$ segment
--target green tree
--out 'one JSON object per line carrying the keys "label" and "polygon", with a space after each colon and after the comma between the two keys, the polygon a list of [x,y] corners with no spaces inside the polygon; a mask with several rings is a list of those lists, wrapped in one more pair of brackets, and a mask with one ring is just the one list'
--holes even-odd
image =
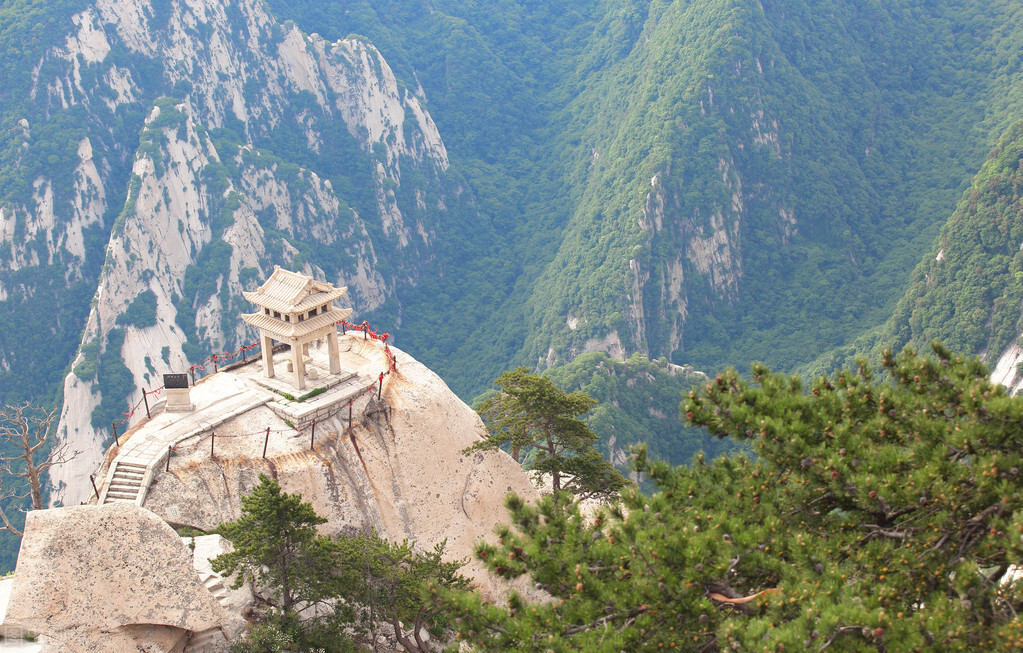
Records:
{"label": "green tree", "polygon": [[[249,578],[273,591],[276,609],[239,644],[238,650],[253,653],[286,650],[350,650],[353,646],[347,633],[353,625],[376,641],[377,626],[384,621],[393,627],[399,643],[409,652],[420,653],[432,650],[422,632],[445,627],[448,623],[439,603],[433,599],[427,589],[466,590],[470,581],[459,574],[462,561],[443,561],[445,541],[428,551],[419,551],[407,540],[399,544],[387,541],[374,531],[332,538],[317,534],[316,526],[327,521],[297,494],[284,494],[276,481],[260,474],[260,483],[243,499],[240,519],[221,525],[218,531],[233,542],[234,550],[212,560],[213,569],[226,575],[238,572],[235,588]],[[316,605],[316,617],[300,616],[298,611]]]}
{"label": "green tree", "polygon": [[338,587],[346,605],[358,605],[358,624],[376,640],[376,630],[379,622],[386,622],[393,627],[398,642],[410,653],[421,653],[432,650],[428,640],[423,637],[424,630],[435,632],[449,623],[439,603],[431,598],[428,589],[465,590],[470,581],[459,574],[463,561],[443,561],[445,542],[438,543],[432,550],[420,551],[406,540],[399,544],[380,537],[374,530],[353,535],[342,535],[337,538],[341,562]]}
{"label": "green tree", "polygon": [[488,436],[465,451],[490,450],[507,447],[517,461],[526,463],[536,474],[537,479],[550,475],[555,493],[567,490],[582,498],[595,497],[609,498],[627,484],[627,480],[596,450],[597,437],[580,418],[594,407],[596,402],[583,392],[565,393],[549,379],[529,372],[524,366],[503,374],[494,381],[500,390],[477,405],[476,409],[488,426]]}
{"label": "green tree", "polygon": [[937,344],[934,357],[923,357],[910,350],[884,356],[885,379],[876,379],[867,364],[815,381],[807,394],[798,379],[754,365],[751,383],[730,369],[683,403],[688,419],[714,433],[753,443],[757,458],[731,457],[674,468],[638,454],[635,467],[652,478],[660,491],[646,497],[631,487],[618,502],[589,517],[546,498],[534,506],[510,497],[513,527],[501,529],[499,545],[479,544],[476,555],[506,579],[527,574],[555,600],[532,605],[513,594],[505,607],[485,605],[472,595],[448,595],[461,634],[478,650],[670,650],[1018,650],[1023,644],[1023,588],[1012,572],[1023,558],[1023,498],[1020,473],[1023,444],[1023,402],[991,383],[980,361],[956,357]]}
{"label": "green tree", "polygon": [[234,551],[219,556],[212,561],[212,569],[227,575],[238,572],[235,588],[249,578],[272,589],[277,605],[288,618],[300,607],[323,601],[330,596],[336,561],[335,548],[329,537],[317,535],[316,526],[328,521],[316,513],[311,504],[302,501],[300,495],[283,493],[278,482],[260,474],[259,483],[248,496],[242,498],[242,513],[238,520],[220,525],[218,531],[234,545]]}

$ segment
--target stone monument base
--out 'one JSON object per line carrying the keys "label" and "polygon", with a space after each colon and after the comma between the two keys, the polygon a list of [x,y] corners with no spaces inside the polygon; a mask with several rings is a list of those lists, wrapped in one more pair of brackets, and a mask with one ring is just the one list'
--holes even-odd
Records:
{"label": "stone monument base", "polygon": [[169,412],[190,412],[195,410],[195,406],[190,400],[190,388],[166,388],[167,402],[165,410]]}

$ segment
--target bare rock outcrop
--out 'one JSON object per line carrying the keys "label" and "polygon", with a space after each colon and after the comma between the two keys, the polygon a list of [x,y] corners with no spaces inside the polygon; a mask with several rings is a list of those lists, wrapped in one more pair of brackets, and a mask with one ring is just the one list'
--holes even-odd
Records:
{"label": "bare rock outcrop", "polygon": [[200,583],[185,545],[169,525],[149,510],[128,503],[99,506],[79,506],[29,512],[4,626],[14,626],[39,635],[46,651],[169,651],[181,649],[190,631],[202,631],[219,625],[224,612],[211,593]]}
{"label": "bare rock outcrop", "polygon": [[[348,428],[348,402],[338,405],[335,415],[317,422],[315,436],[308,427],[298,432],[267,406],[261,406],[217,426],[213,458],[209,439],[176,451],[167,471],[161,466],[143,504],[169,522],[209,530],[240,515],[242,497],[250,493],[262,473],[276,479],[287,493],[298,493],[329,521],[320,528],[326,534],[373,527],[388,540],[410,540],[427,549],[446,539],[446,552],[451,559],[471,559],[475,543],[492,535],[495,525],[508,521],[504,501],[510,491],[531,501],[539,497],[527,474],[507,453],[489,452],[464,456],[460,453],[486,433],[480,417],[448,388],[437,375],[405,353],[391,346],[390,351],[396,358],[396,370],[386,376],[380,400],[376,392],[359,395],[352,405],[353,429]],[[388,364],[382,345],[359,335],[340,337],[345,365],[370,383]],[[480,564],[471,561],[465,570],[487,597],[500,591]]]}

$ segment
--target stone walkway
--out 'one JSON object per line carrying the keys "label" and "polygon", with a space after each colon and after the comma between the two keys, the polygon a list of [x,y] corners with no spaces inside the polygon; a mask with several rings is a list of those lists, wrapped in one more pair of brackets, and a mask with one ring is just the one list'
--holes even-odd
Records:
{"label": "stone walkway", "polygon": [[132,501],[142,506],[148,485],[156,468],[164,462],[169,448],[193,436],[208,432],[220,424],[254,408],[265,404],[273,399],[273,393],[257,388],[232,373],[217,373],[200,380],[191,390],[191,400],[195,407],[194,412],[184,413],[163,411],[127,434],[130,436],[111,465],[98,500],[100,505],[109,501]]}
{"label": "stone walkway", "polygon": [[132,501],[142,506],[151,481],[157,469],[165,463],[169,449],[190,438],[208,433],[220,425],[259,406],[267,405],[279,416],[300,428],[337,410],[337,406],[363,391],[375,380],[362,369],[370,362],[351,352],[341,351],[342,372],[335,375],[328,374],[325,351],[310,348],[307,370],[315,370],[312,376],[307,376],[307,390],[326,389],[321,394],[301,402],[287,399],[282,395],[301,396],[302,392],[294,387],[292,374],[286,371],[289,352],[280,352],[274,356],[275,368],[279,371],[275,379],[266,379],[260,360],[206,376],[190,388],[190,400],[196,408],[190,412],[166,412],[164,400],[152,407],[153,417],[130,430],[122,438],[121,450],[110,466],[96,502],[101,505],[113,501]]}

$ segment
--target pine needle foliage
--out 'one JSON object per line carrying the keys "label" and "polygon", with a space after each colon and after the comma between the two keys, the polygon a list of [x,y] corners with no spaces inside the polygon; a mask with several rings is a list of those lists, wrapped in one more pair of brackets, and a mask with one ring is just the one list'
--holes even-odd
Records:
{"label": "pine needle foliage", "polygon": [[250,631],[236,650],[248,653],[284,650],[351,651],[351,633],[367,634],[375,642],[382,623],[389,623],[398,642],[409,653],[425,653],[434,649],[427,632],[440,636],[450,621],[443,607],[434,602],[428,590],[466,591],[470,581],[459,573],[464,562],[445,559],[446,539],[427,551],[406,540],[400,543],[387,541],[374,530],[330,536],[318,535],[316,527],[327,522],[301,495],[282,492],[278,482],[261,473],[258,484],[249,495],[242,498],[242,513],[239,519],[222,525],[216,530],[233,543],[233,550],[212,560],[212,568],[226,577],[237,572],[234,588],[249,580],[269,589],[274,596],[266,621]]}
{"label": "pine needle foliage", "polygon": [[311,504],[302,501],[301,495],[284,493],[277,481],[260,473],[260,482],[248,496],[242,497],[242,513],[238,520],[220,525],[218,531],[234,545],[234,551],[219,556],[212,561],[212,569],[226,576],[238,572],[235,587],[250,579],[273,590],[279,600],[279,606],[287,616],[300,604],[312,604],[329,595],[328,583],[334,568],[333,546],[329,538],[317,534],[315,527],[328,521],[316,513]]}
{"label": "pine needle foliage", "polygon": [[533,604],[514,594],[505,606],[485,605],[469,594],[446,596],[458,616],[459,634],[477,650],[690,650],[925,650],[930,651],[1019,650],[1023,643],[1023,588],[1016,579],[1023,554],[1023,495],[1021,489],[1023,402],[990,382],[980,361],[958,357],[936,343],[933,356],[885,352],[883,379],[866,363],[812,383],[807,393],[799,379],[755,365],[750,382],[731,369],[682,402],[687,418],[717,434],[752,443],[756,458],[731,457],[674,468],[638,453],[636,468],[653,479],[659,491],[650,496],[626,489],[621,501],[590,516],[547,499],[534,506],[510,497],[511,525],[500,531],[498,544],[480,544],[475,554],[505,579],[527,575],[554,600]]}
{"label": "pine needle foliage", "polygon": [[442,587],[452,590],[467,590],[470,581],[459,573],[465,561],[446,561],[444,553],[446,539],[430,550],[420,550],[407,540],[400,543],[386,540],[372,529],[358,534],[338,536],[337,541],[341,562],[338,572],[339,595],[347,605],[358,606],[353,626],[375,642],[379,625],[385,622],[391,625],[399,644],[409,653],[419,653],[433,650],[429,636],[424,637],[424,632],[441,633],[450,620],[439,603],[431,600],[428,588]]}
{"label": "pine needle foliage", "polygon": [[547,378],[530,372],[524,366],[504,373],[494,381],[500,390],[475,406],[487,425],[488,436],[463,452],[508,448],[515,459],[534,471],[537,482],[549,476],[555,495],[565,490],[583,498],[595,497],[610,498],[628,482],[596,449],[597,437],[581,418],[596,405],[595,401],[583,392],[566,393]]}

